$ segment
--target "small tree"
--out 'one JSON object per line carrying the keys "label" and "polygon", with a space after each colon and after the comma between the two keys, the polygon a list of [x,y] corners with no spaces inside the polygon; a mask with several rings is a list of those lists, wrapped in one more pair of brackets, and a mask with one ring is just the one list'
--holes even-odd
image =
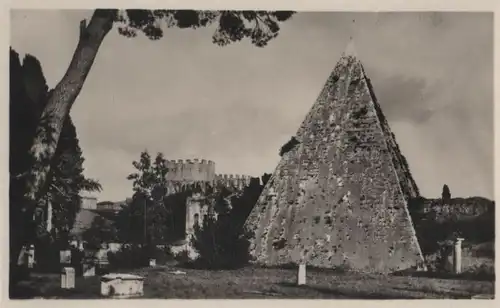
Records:
{"label": "small tree", "polygon": [[[216,211],[208,211],[208,215],[203,220],[202,225],[195,225],[195,229],[194,236],[191,241],[192,245],[199,255],[196,261],[197,265],[202,267],[211,269],[228,268],[237,268],[245,265],[250,261],[251,257],[249,253],[250,241],[252,237],[252,233],[244,227],[244,222],[246,217],[255,203],[262,188],[257,178],[248,186],[241,195],[232,197],[228,195],[228,191],[223,187],[218,187],[207,197],[207,203]],[[229,197],[231,200],[231,207],[229,207],[228,201]]]}
{"label": "small tree", "polygon": [[117,237],[117,232],[112,222],[100,216],[94,217],[94,219],[90,227],[83,232],[82,237],[85,242],[93,249],[98,249],[101,244],[115,241]]}
{"label": "small tree", "polygon": [[158,153],[154,161],[147,151],[142,151],[139,161],[134,161],[133,165],[137,171],[129,175],[128,179],[133,181],[133,187],[134,193],[131,203],[120,211],[116,221],[116,225],[121,241],[144,246],[162,244],[168,244],[175,235],[176,222],[174,218],[174,211],[184,206],[187,194],[186,192],[179,193],[174,196],[170,195],[168,191],[169,187],[166,178],[168,171],[165,160],[162,153]]}
{"label": "small tree", "polygon": [[442,191],[442,200],[444,204],[449,203],[449,202],[451,198],[451,193],[449,188],[448,185],[444,184]]}
{"label": "small tree", "polygon": [[251,259],[249,252],[250,240],[253,235],[240,225],[236,227],[230,220],[228,216],[222,215],[216,219],[214,214],[209,214],[204,219],[201,226],[195,225],[195,232],[191,243],[200,256],[196,261],[196,265],[209,269],[222,269],[237,268],[246,265]]}

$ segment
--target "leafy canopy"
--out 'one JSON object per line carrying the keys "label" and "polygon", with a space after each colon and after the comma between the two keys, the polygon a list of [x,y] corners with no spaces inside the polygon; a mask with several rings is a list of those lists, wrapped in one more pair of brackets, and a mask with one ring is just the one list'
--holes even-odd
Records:
{"label": "leafy canopy", "polygon": [[186,10],[144,10],[134,9],[130,10],[115,11],[114,21],[118,24],[118,29],[119,33],[127,37],[135,37],[139,31],[152,40],[157,40],[163,37],[163,27],[171,28],[176,27],[183,29],[189,28],[194,29],[203,27],[214,26],[215,30],[212,38],[214,43],[220,46],[224,46],[234,42],[240,41],[244,38],[249,38],[254,46],[262,47],[266,46],[269,41],[277,36],[280,29],[280,23],[285,21],[291,18],[294,12],[290,11],[208,11]]}
{"label": "leafy canopy", "polygon": [[69,232],[73,226],[76,215],[80,207],[80,192],[85,191],[101,191],[101,186],[97,181],[85,177],[83,165],[84,159],[75,128],[70,116],[64,121],[60,139],[58,143],[54,157],[51,161],[51,171],[48,176],[47,184],[44,188],[42,196],[37,205],[35,225],[25,226],[26,220],[17,214],[19,209],[16,205],[22,201],[26,188],[26,182],[33,158],[29,151],[36,133],[42,111],[52,93],[47,86],[42,67],[37,58],[31,55],[26,55],[21,63],[18,52],[10,48],[10,169],[10,189],[11,229],[14,236],[18,236],[24,228],[37,227],[38,236],[43,235],[46,229],[47,201],[51,202],[53,206],[53,230],[58,238],[64,238]]}
{"label": "leafy canopy", "polygon": [[[132,181],[134,194],[129,205],[123,208],[119,213],[117,218],[116,227],[118,230],[118,235],[122,241],[138,244],[164,244],[176,238],[178,229],[181,227],[182,223],[177,221],[185,203],[188,192],[184,192],[175,194],[169,194],[168,190],[169,188],[166,176],[169,170],[166,165],[166,161],[162,153],[158,153],[154,158],[145,150],[140,155],[139,160],[131,162],[136,170],[126,178]],[[184,219],[184,215],[180,215],[180,219]]]}

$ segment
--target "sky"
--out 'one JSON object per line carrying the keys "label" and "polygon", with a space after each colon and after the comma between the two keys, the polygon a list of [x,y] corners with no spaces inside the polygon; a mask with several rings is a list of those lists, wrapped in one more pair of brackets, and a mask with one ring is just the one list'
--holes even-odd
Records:
{"label": "sky", "polygon": [[[160,151],[169,159],[209,159],[215,161],[217,173],[257,175],[273,172],[279,160],[279,149],[296,131],[319,94],[327,78],[352,36],[358,57],[372,82],[378,99],[423,196],[439,198],[444,183],[448,185],[453,197],[477,196],[494,198],[493,179],[493,13],[396,13],[301,12],[281,26],[280,34],[264,48],[258,48],[245,41],[222,47],[213,44],[211,39],[214,29],[168,29],[160,41],[150,41],[142,36],[131,39],[120,36],[114,28],[104,40],[87,80],[71,111],[85,159],[85,176],[99,180],[104,190],[96,195],[99,200],[122,200],[132,195],[132,183],[125,178],[134,171],[132,164],[146,148],[152,155]],[[27,53],[36,56],[41,62],[49,87],[54,87],[64,75],[77,43],[80,19],[91,17],[92,11],[78,10],[17,10],[11,12],[11,46],[22,56]]]}

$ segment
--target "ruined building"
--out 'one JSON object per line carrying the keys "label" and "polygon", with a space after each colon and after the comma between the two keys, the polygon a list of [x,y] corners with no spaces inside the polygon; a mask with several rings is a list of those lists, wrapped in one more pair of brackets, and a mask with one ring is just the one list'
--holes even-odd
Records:
{"label": "ruined building", "polygon": [[355,53],[348,49],[343,54],[327,81],[322,91],[295,135],[293,144],[282,153],[282,158],[264,189],[247,221],[247,226],[255,232],[250,251],[258,262],[268,265],[305,262],[311,266],[331,268],[342,267],[375,272],[386,272],[423,267],[423,258],[407,206],[408,200],[420,194],[374,94],[371,83]]}

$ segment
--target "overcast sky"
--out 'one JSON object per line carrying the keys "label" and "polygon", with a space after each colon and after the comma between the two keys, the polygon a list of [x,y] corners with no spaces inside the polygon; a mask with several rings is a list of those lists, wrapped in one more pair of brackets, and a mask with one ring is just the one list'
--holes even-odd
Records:
{"label": "overcast sky", "polygon": [[[100,180],[104,190],[97,196],[101,200],[121,200],[132,195],[131,184],[125,177],[134,170],[131,164],[146,147],[152,153],[162,151],[168,159],[210,159],[216,161],[216,173],[248,174],[256,176],[273,171],[279,159],[278,150],[295,132],[315,100],[352,35],[358,55],[372,81],[379,101],[423,195],[427,197],[439,197],[444,183],[448,184],[453,196],[481,196],[493,198],[493,13],[299,13],[283,25],[279,36],[262,49],[243,42],[222,48],[211,43],[212,28],[196,30],[169,29],[162,40],[153,42],[141,37],[130,39],[119,36],[115,29],[106,37],[82,91],[71,112],[85,158],[85,175]],[[11,45],[22,55],[29,52],[40,60],[50,88],[54,86],[65,73],[78,39],[79,20],[91,16],[91,11],[45,11],[14,11],[11,16]]]}

